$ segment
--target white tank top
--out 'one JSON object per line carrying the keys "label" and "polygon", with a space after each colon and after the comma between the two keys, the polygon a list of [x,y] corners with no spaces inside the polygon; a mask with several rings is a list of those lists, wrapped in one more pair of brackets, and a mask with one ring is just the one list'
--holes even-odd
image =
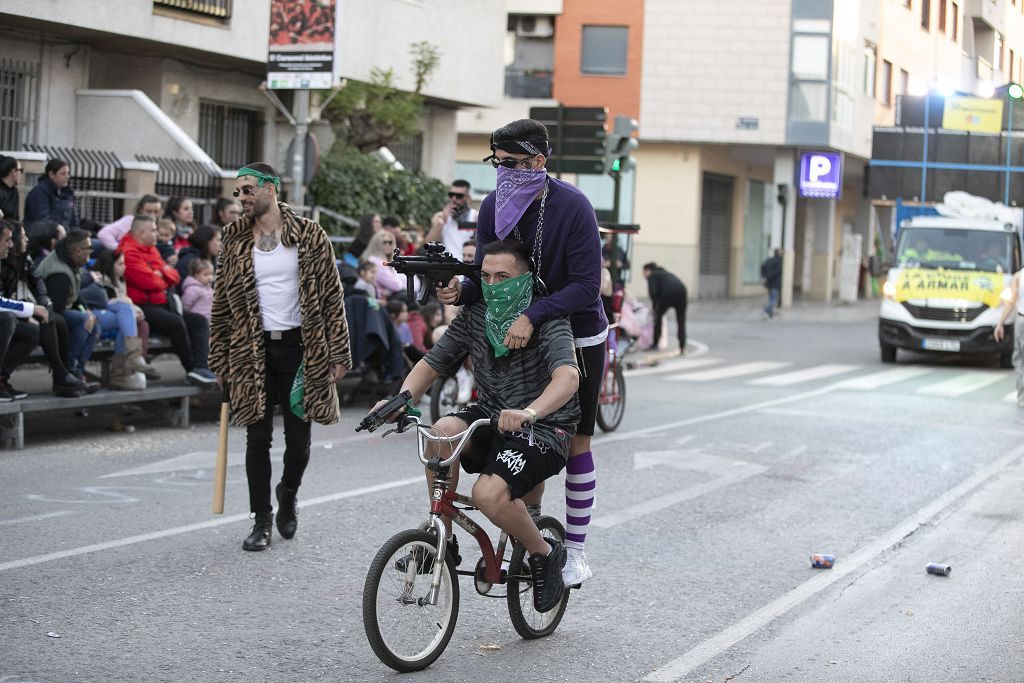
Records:
{"label": "white tank top", "polygon": [[299,294],[298,254],[297,247],[288,247],[280,243],[274,250],[267,253],[253,247],[254,274],[262,318],[263,331],[281,331],[301,327],[301,314]]}

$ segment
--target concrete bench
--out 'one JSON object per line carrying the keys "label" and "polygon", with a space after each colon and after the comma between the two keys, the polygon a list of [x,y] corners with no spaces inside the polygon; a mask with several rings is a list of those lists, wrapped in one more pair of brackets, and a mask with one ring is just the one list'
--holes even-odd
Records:
{"label": "concrete bench", "polygon": [[75,398],[64,398],[46,395],[32,395],[25,399],[0,404],[0,444],[3,448],[20,450],[24,448],[24,420],[26,414],[66,410],[77,410],[88,407],[133,404],[164,400],[177,401],[177,408],[171,410],[168,416],[172,427],[186,428],[190,425],[189,398],[206,393],[201,388],[188,385],[150,387],[142,391],[114,391],[102,390],[94,394]]}

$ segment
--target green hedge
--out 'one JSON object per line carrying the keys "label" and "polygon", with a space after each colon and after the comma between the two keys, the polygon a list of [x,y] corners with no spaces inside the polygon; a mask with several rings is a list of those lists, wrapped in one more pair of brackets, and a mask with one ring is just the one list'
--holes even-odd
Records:
{"label": "green hedge", "polygon": [[[357,219],[364,213],[375,212],[383,216],[394,215],[406,223],[416,223],[428,230],[431,216],[442,208],[447,200],[447,185],[420,172],[393,169],[380,160],[351,148],[338,152],[334,151],[324,159],[310,189],[317,204]],[[335,234],[352,234],[354,230],[330,224],[334,221],[325,221],[325,229]]]}

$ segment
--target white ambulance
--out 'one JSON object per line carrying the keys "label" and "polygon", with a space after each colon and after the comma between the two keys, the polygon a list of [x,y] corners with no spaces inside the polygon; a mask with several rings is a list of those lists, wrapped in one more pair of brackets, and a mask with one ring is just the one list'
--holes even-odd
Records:
{"label": "white ambulance", "polygon": [[996,342],[992,334],[1009,297],[1012,275],[1021,268],[1021,243],[1015,226],[995,220],[931,216],[917,216],[901,223],[895,251],[895,262],[884,285],[879,324],[879,341],[882,362],[895,362],[898,349],[966,354],[985,354],[998,356],[1002,367],[1011,367],[1013,343],[1012,325],[1006,326],[1007,334],[1002,342]]}

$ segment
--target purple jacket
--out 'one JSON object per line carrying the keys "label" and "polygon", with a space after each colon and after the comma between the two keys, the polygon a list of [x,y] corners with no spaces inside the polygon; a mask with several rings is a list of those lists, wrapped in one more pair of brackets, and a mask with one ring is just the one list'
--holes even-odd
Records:
{"label": "purple jacket", "polygon": [[[569,183],[551,178],[544,216],[540,275],[547,287],[549,296],[534,301],[524,312],[536,329],[549,320],[569,315],[574,338],[584,338],[599,335],[607,328],[608,322],[599,296],[602,263],[601,242],[594,209],[584,194]],[[483,200],[478,214],[476,263],[481,264],[485,246],[496,239],[494,221],[494,192]],[[528,249],[533,253],[540,200],[530,205],[519,222],[520,232]],[[478,275],[463,282],[460,304],[469,305],[481,299]]]}

